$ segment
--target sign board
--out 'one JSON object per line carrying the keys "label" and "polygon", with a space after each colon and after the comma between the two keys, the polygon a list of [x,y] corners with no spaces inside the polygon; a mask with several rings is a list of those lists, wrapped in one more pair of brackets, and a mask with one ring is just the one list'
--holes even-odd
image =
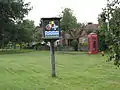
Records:
{"label": "sign board", "polygon": [[43,32],[42,30],[43,34],[42,35],[43,39],[59,39],[60,37],[60,18],[41,18],[41,22],[42,28]]}

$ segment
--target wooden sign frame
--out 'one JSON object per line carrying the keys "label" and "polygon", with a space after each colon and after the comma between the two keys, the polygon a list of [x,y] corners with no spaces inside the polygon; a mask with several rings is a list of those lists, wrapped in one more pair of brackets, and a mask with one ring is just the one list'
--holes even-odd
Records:
{"label": "wooden sign frame", "polygon": [[61,37],[60,24],[60,19],[62,18],[57,17],[53,17],[51,18],[41,18],[42,34],[42,38],[45,40],[57,40]]}

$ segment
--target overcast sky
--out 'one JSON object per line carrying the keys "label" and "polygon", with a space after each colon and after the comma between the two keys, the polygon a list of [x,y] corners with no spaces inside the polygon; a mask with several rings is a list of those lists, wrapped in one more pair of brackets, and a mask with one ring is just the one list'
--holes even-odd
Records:
{"label": "overcast sky", "polygon": [[35,25],[38,25],[40,20],[40,18],[45,17],[54,17],[59,15],[61,11],[65,8],[71,8],[74,12],[74,14],[77,18],[78,22],[87,23],[85,22],[90,22],[97,23],[97,18],[99,13],[100,14],[102,10],[102,8],[106,6],[106,1],[108,0],[24,0],[27,2],[31,2],[31,6],[33,6],[33,10],[31,11],[30,12],[28,16],[27,17],[28,19],[33,20],[35,21]]}

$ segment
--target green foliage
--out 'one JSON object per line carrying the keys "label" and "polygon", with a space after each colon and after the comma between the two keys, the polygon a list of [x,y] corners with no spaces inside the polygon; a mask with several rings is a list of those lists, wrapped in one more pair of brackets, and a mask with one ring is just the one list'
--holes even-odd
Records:
{"label": "green foliage", "polygon": [[[107,24],[103,22],[99,22],[101,23],[100,26],[99,30],[97,32],[98,37],[99,49],[101,51],[106,51],[108,49],[107,44],[107,39],[106,41],[107,37],[106,37],[108,33],[107,32]],[[102,20],[102,17],[101,18]]]}
{"label": "green foliage", "polygon": [[71,44],[73,47],[76,52],[78,49],[78,41],[76,40],[72,40]]}
{"label": "green foliage", "polygon": [[[109,48],[110,55],[109,56],[109,61],[113,60],[115,65],[119,66],[120,64],[120,6],[119,8],[120,2],[118,0],[114,0],[114,1],[108,4],[108,9],[107,13],[106,13],[106,9],[105,8],[103,12],[106,14],[103,15],[106,15],[103,17],[109,16],[109,19],[107,18],[108,19],[110,24],[110,28],[109,31],[107,31],[104,29],[103,29],[105,33],[105,40]],[[100,23],[102,28],[103,27],[105,26],[105,24],[101,24],[104,23],[106,22],[103,20],[102,19],[102,23]]]}
{"label": "green foliage", "polygon": [[34,35],[34,41],[36,42],[40,42],[40,41],[42,38],[42,31],[39,26],[36,26],[34,32],[33,37]]}
{"label": "green foliage", "polygon": [[23,22],[18,24],[17,27],[18,27],[17,30],[16,35],[17,33],[17,41],[16,42],[20,43],[25,42],[29,42],[33,41],[33,34],[35,29],[34,22],[34,21],[27,20],[23,20]]}
{"label": "green foliage", "polygon": [[14,54],[27,53],[32,52],[34,50],[24,49],[26,50],[20,49],[5,49],[1,51],[0,49],[0,55],[2,55],[13,54],[16,55]]}
{"label": "green foliage", "polygon": [[89,43],[82,43],[82,46],[86,46],[87,48],[88,44]]}
{"label": "green foliage", "polygon": [[73,11],[69,8],[65,8],[62,12],[61,26],[61,29],[66,32],[70,34],[71,36],[71,37],[75,38],[80,36],[83,29],[85,25],[82,23],[77,23],[77,19],[76,18],[73,14]]}
{"label": "green foliage", "polygon": [[73,14],[73,11],[69,8],[65,8],[62,13],[61,25],[61,29],[66,33],[68,33],[73,40],[73,44],[72,45],[74,48],[76,52],[78,49],[78,42],[79,44],[78,40],[76,44],[75,41],[79,39],[79,37],[80,37],[85,25],[82,23],[77,23],[77,19],[76,18]]}
{"label": "green foliage", "polygon": [[73,16],[73,11],[71,9],[67,8],[65,8],[62,12],[61,26],[61,29],[65,31],[68,31],[73,29],[76,28],[77,24],[77,20],[75,16]]}
{"label": "green foliage", "polygon": [[106,51],[108,49],[107,44],[107,40],[110,38],[107,38],[108,34],[107,27],[106,18],[107,20],[106,15],[106,13],[104,11],[99,15],[98,20],[100,27],[98,31],[97,30],[99,44],[99,50],[102,51]]}
{"label": "green foliage", "polygon": [[0,3],[0,47],[5,47],[9,42],[10,41],[18,41],[14,39],[17,39],[18,33],[16,36],[16,32],[18,32],[18,25],[19,23],[17,22],[22,22],[23,18],[28,14],[29,10],[31,10],[31,8],[29,6],[30,3],[24,3],[24,0],[1,0]]}

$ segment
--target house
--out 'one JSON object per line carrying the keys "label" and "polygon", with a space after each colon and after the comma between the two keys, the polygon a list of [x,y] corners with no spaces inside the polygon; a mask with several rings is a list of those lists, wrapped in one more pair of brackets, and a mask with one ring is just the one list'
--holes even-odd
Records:
{"label": "house", "polygon": [[89,33],[87,34],[94,32],[96,32],[98,30],[99,26],[99,24],[94,24],[90,22],[86,25],[85,30]]}
{"label": "house", "polygon": [[85,26],[85,27],[82,33],[80,39],[79,37],[79,42],[82,43],[87,43],[88,40],[87,39],[88,34],[94,32],[94,33],[97,32],[98,28],[99,28],[99,24],[94,24],[90,22]]}
{"label": "house", "polygon": [[[80,36],[78,40],[80,46],[82,43],[86,43],[87,45],[88,41],[88,34],[94,32],[96,32],[98,30],[99,26],[99,24],[94,24],[90,22],[85,26],[85,27]],[[61,45],[70,46],[71,44],[71,42],[73,39],[70,34],[63,32],[61,32],[62,38],[60,39],[60,43]]]}

